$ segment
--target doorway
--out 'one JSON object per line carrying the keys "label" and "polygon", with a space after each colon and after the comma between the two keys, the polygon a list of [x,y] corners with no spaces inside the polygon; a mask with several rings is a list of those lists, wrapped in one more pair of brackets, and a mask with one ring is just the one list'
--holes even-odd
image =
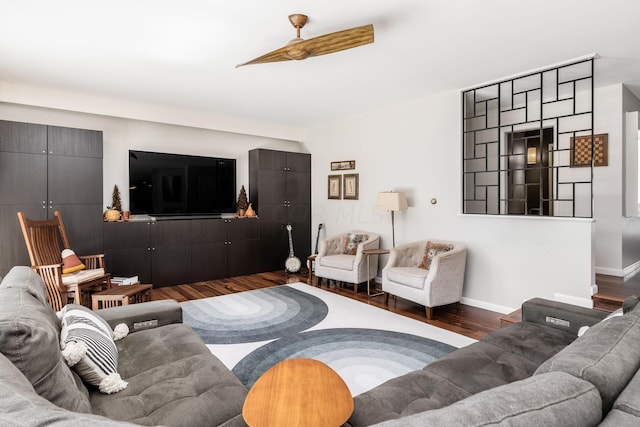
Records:
{"label": "doorway", "polygon": [[549,154],[553,149],[553,128],[540,129],[507,133],[507,197],[506,204],[508,215],[532,215],[549,216],[553,215],[553,208],[552,199],[553,191],[552,158]]}

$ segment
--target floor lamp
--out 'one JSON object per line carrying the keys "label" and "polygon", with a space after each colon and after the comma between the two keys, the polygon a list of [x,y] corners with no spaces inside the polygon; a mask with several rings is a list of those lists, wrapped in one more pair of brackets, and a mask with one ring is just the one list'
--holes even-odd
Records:
{"label": "floor lamp", "polygon": [[406,210],[408,207],[405,192],[379,192],[378,195],[377,204],[377,208],[387,210],[391,212],[392,232],[392,242],[394,248],[395,246],[395,236],[394,213],[395,211]]}

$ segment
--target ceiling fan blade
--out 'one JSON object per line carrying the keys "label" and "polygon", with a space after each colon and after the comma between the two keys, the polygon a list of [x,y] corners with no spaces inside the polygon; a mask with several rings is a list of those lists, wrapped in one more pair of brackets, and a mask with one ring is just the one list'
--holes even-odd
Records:
{"label": "ceiling fan blade", "polygon": [[236,68],[246,65],[304,59],[310,56],[318,56],[349,49],[374,42],[374,33],[373,24],[367,25],[324,35],[305,40],[296,41],[245,63],[236,65]]}
{"label": "ceiling fan blade", "polygon": [[283,47],[251,60],[245,63],[240,64],[236,65],[235,69],[236,68],[247,65],[273,62],[277,62],[291,60],[292,58],[288,57],[287,53],[291,46],[288,45]]}
{"label": "ceiling fan blade", "polygon": [[374,33],[373,24],[363,26],[336,32],[316,37],[301,42],[303,48],[309,52],[311,56],[319,56],[353,48],[368,44],[373,43],[374,39]]}

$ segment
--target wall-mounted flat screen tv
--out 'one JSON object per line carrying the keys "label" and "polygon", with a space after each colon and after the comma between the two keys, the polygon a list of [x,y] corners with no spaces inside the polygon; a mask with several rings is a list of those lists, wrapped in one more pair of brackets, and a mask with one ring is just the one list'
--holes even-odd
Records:
{"label": "wall-mounted flat screen tv", "polygon": [[236,212],[236,159],[219,158],[129,150],[129,184],[130,210],[132,214],[145,214],[155,216],[212,215]]}

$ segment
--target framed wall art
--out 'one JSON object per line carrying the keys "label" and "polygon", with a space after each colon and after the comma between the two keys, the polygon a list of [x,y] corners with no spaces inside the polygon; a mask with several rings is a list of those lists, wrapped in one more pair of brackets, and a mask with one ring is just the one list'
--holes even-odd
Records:
{"label": "framed wall art", "polygon": [[358,200],[359,194],[359,174],[344,174],[344,200]]}
{"label": "framed wall art", "polygon": [[[571,146],[570,167],[591,166],[591,154],[592,150],[591,137],[590,135],[587,136],[579,136],[571,139]],[[595,143],[593,150],[594,158],[594,166],[608,166],[608,134],[595,134],[593,136]]]}
{"label": "framed wall art", "polygon": [[351,170],[355,169],[356,165],[356,164],[355,160],[350,160],[348,161],[341,161],[331,162],[331,169],[332,171],[341,170]]}
{"label": "framed wall art", "polygon": [[328,199],[342,199],[342,175],[328,175]]}

